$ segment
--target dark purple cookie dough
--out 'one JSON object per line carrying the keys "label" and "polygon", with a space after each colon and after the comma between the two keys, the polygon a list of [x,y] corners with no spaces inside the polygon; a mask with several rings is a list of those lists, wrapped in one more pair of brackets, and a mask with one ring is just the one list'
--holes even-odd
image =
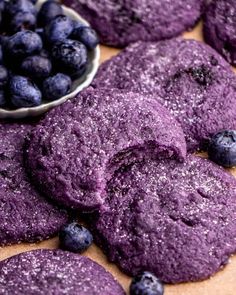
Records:
{"label": "dark purple cookie dough", "polygon": [[126,295],[122,288],[109,272],[108,272],[101,266],[87,257],[58,250],[45,250],[38,250],[22,253],[0,262],[0,294],[11,295],[18,295],[22,294],[33,295],[37,294],[38,295],[59,295],[63,294],[70,295]]}
{"label": "dark purple cookie dough", "polygon": [[185,157],[186,145],[182,129],[166,109],[159,104],[151,97],[146,95],[124,92],[117,90],[94,90],[90,88],[85,91],[72,100],[67,102],[49,113],[43,121],[33,130],[27,152],[27,161],[32,178],[48,196],[53,198],[64,205],[82,210],[92,210],[98,208],[103,202],[102,193],[106,182],[120,165],[127,164],[143,157],[175,157],[181,160]]}
{"label": "dark purple cookie dough", "polygon": [[204,24],[203,29],[205,41],[223,55],[228,62],[235,66],[236,66],[236,0],[213,0],[209,6],[204,16]]}
{"label": "dark purple cookie dough", "polygon": [[56,234],[62,225],[66,223],[68,219],[68,215],[65,211],[58,208],[42,197],[30,183],[23,166],[23,146],[24,140],[28,132],[32,129],[32,125],[27,124],[7,123],[0,122],[0,136],[1,140],[0,149],[0,245],[11,244],[21,242],[32,242],[42,240]]}
{"label": "dark purple cookie dough", "polygon": [[220,130],[229,129],[236,129],[236,78],[229,65],[217,52],[204,43],[192,40],[185,40],[181,38],[151,43],[139,42],[130,46],[119,54],[103,64],[98,72],[97,76],[93,83],[93,87],[101,87],[125,89],[146,93],[155,93],[159,102],[169,109],[182,126],[186,137],[188,150],[192,152],[198,149],[204,149],[207,142],[212,135]]}
{"label": "dark purple cookie dough", "polygon": [[151,271],[163,281],[173,283],[206,279],[226,264],[230,255],[236,252],[236,180],[228,173],[208,160],[189,155],[184,163],[177,162],[169,159],[158,161],[147,161],[143,163],[138,163],[128,168],[121,170],[111,179],[106,188],[106,209],[102,210],[93,219],[92,229],[94,233],[95,240],[102,248],[110,260],[118,264],[122,270],[131,275],[135,275],[141,271]]}
{"label": "dark purple cookie dough", "polygon": [[102,0],[98,1],[90,0],[63,0],[64,3],[74,9],[89,21],[93,28],[98,32],[101,42],[105,44],[117,47],[123,47],[138,40],[149,41],[156,41],[176,36],[184,31],[193,27],[199,18],[203,9],[204,0],[177,0],[173,1],[165,0],[125,0]]}

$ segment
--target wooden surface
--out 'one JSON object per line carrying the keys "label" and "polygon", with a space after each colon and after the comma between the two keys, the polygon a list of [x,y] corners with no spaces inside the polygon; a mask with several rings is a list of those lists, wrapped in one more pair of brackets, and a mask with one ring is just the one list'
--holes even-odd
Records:
{"label": "wooden surface", "polygon": [[[236,295],[236,257],[232,257],[228,265],[214,276],[207,280],[201,282],[176,285],[166,285],[165,290],[165,295]],[[120,272],[116,266],[108,262],[106,258],[98,247],[93,244],[85,254],[84,254],[102,265],[115,276],[127,292],[128,293],[130,278]],[[39,248],[58,248],[58,238],[54,238],[37,244],[21,244],[0,248],[0,260],[2,260],[18,253]],[[119,50],[102,46],[101,49],[101,62],[118,53]],[[202,40],[201,30],[203,30],[200,23],[193,31],[184,34],[184,38],[193,38],[198,40]],[[231,171],[236,177],[236,170],[231,169]]]}

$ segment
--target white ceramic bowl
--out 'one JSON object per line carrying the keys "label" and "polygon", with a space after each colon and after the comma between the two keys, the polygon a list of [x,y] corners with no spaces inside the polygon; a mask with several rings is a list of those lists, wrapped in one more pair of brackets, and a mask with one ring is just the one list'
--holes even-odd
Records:
{"label": "white ceramic bowl", "polygon": [[[72,87],[72,92],[67,95],[56,100],[51,102],[45,101],[43,100],[41,105],[36,107],[26,108],[21,108],[13,110],[9,110],[0,108],[0,118],[13,118],[15,119],[28,117],[33,116],[37,116],[44,113],[53,108],[63,103],[67,100],[73,97],[82,90],[90,85],[98,69],[99,65],[100,53],[100,49],[98,45],[95,49],[89,52],[89,64],[87,69],[84,75],[77,80],[74,81]],[[84,19],[73,10],[67,7],[63,6],[62,5],[64,14],[69,15],[72,19],[80,21],[86,25],[89,25]],[[38,0],[37,7],[39,8],[45,0]]]}

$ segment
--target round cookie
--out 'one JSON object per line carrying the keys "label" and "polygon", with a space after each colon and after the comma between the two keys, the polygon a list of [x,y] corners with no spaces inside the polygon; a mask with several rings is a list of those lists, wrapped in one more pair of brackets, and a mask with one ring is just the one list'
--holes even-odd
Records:
{"label": "round cookie", "polygon": [[130,46],[119,54],[103,64],[98,72],[97,76],[92,85],[97,88],[101,87],[125,89],[146,93],[153,93],[158,94],[159,102],[169,109],[182,126],[186,137],[187,147],[190,152],[196,151],[198,149],[205,149],[207,142],[212,135],[221,130],[228,129],[236,129],[236,78],[229,65],[217,52],[205,44],[194,40],[185,40],[181,38],[151,43],[139,42]]}
{"label": "round cookie", "polygon": [[33,242],[45,239],[56,234],[59,230],[61,226],[65,224],[68,220],[68,216],[65,210],[60,209],[45,199],[36,190],[32,185],[29,180],[24,169],[23,160],[23,146],[26,135],[32,129],[32,125],[26,124],[1,122],[0,127],[0,136],[1,140],[0,151],[0,245],[11,244],[21,242]]}
{"label": "round cookie", "polygon": [[213,0],[204,14],[204,24],[203,29],[205,41],[223,55],[228,62],[235,66],[236,66],[236,4],[235,0]]}
{"label": "round cookie", "polygon": [[111,261],[117,263],[123,271],[131,275],[135,275],[142,271],[151,271],[163,281],[171,283],[200,280],[207,278],[226,264],[230,255],[236,252],[236,180],[228,173],[208,160],[189,155],[183,164],[174,160],[166,159],[159,161],[148,161],[141,163],[137,163],[130,167],[119,171],[106,186],[106,209],[102,210],[93,217],[91,227],[96,241],[108,256]]}
{"label": "round cookie", "polygon": [[93,0],[63,0],[64,3],[77,11],[88,20],[93,27],[98,32],[101,42],[104,44],[117,47],[123,47],[139,40],[148,41],[156,41],[173,37],[178,35],[184,31],[193,27],[201,15],[203,8],[204,0],[177,0],[173,1],[165,0],[124,0],[102,0],[94,2]]}
{"label": "round cookie", "polygon": [[122,288],[109,272],[108,272],[101,266],[87,257],[59,250],[38,250],[22,253],[0,262],[0,294],[11,295],[25,294],[30,295],[39,294],[62,294],[73,295],[77,294],[82,295],[101,295],[126,295]]}
{"label": "round cookie", "polygon": [[147,157],[175,157],[181,160],[185,157],[186,145],[182,129],[165,108],[160,105],[152,98],[138,94],[123,92],[116,90],[95,90],[91,88],[81,93],[75,98],[50,112],[32,132],[27,151],[27,162],[32,178],[49,197],[53,197],[58,202],[64,205],[82,210],[91,210],[99,208],[103,202],[102,193],[106,182],[120,166]]}

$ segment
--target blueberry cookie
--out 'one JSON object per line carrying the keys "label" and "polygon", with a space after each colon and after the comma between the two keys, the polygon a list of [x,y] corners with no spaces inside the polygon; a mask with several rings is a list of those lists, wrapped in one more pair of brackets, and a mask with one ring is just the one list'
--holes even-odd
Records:
{"label": "blueberry cookie", "polygon": [[213,0],[204,15],[204,33],[205,41],[223,55],[228,62],[235,66],[236,66],[236,4],[235,0]]}
{"label": "blueberry cookie", "polygon": [[180,0],[176,1],[162,0],[130,0],[126,1],[122,0],[102,0],[98,1],[88,0],[63,0],[64,3],[77,11],[88,20],[94,29],[98,32],[101,42],[105,44],[117,47],[123,47],[138,40],[149,41],[155,41],[173,37],[176,36],[184,31],[193,27],[199,18],[203,9],[204,0]]}
{"label": "blueberry cookie", "polygon": [[7,295],[18,295],[23,294],[32,295],[36,294],[40,295],[49,294],[47,295],[62,294],[73,295],[77,294],[84,295],[101,295],[125,295],[125,294],[122,288],[110,273],[109,273],[100,265],[86,257],[59,250],[45,250],[38,250],[22,253],[0,262],[0,293]]}
{"label": "blueberry cookie", "polygon": [[61,210],[41,196],[32,185],[29,180],[24,169],[23,160],[23,146],[26,135],[32,129],[32,125],[26,124],[14,123],[10,124],[1,122],[0,127],[0,136],[1,140],[0,151],[0,245],[11,244],[21,242],[33,242],[45,239],[57,233],[62,225],[67,222],[68,216],[65,210]]}
{"label": "blueberry cookie", "polygon": [[155,43],[139,42],[130,46],[119,54],[102,65],[93,84],[94,87],[101,87],[127,89],[134,91],[146,93],[156,93],[158,101],[164,105],[181,124],[186,136],[188,150],[192,152],[198,149],[204,149],[210,137],[217,132],[226,129],[236,129],[236,78],[229,65],[221,56],[207,45],[197,41],[179,38]]}
{"label": "blueberry cookie", "polygon": [[114,90],[98,90],[88,89],[72,100],[51,111],[32,132],[27,151],[27,164],[33,180],[42,189],[44,193],[66,206],[83,210],[92,210],[97,208],[103,203],[102,194],[106,182],[121,165],[130,163],[138,159],[140,160],[144,157],[175,157],[182,160],[185,156],[186,147],[182,129],[166,109],[157,103],[155,99],[145,95]]}
{"label": "blueberry cookie", "polygon": [[163,281],[171,283],[200,280],[207,278],[213,274],[226,264],[231,254],[235,253],[236,249],[235,239],[236,235],[236,180],[229,174],[208,160],[193,156],[188,156],[184,164],[171,159],[166,159],[158,161],[152,161],[148,160],[142,163],[137,163],[125,169],[119,170],[106,186],[106,200],[104,208],[93,219],[92,229],[94,233],[95,240],[102,248],[110,260],[118,264],[122,270],[130,275],[135,275],[143,271],[150,271]]}

